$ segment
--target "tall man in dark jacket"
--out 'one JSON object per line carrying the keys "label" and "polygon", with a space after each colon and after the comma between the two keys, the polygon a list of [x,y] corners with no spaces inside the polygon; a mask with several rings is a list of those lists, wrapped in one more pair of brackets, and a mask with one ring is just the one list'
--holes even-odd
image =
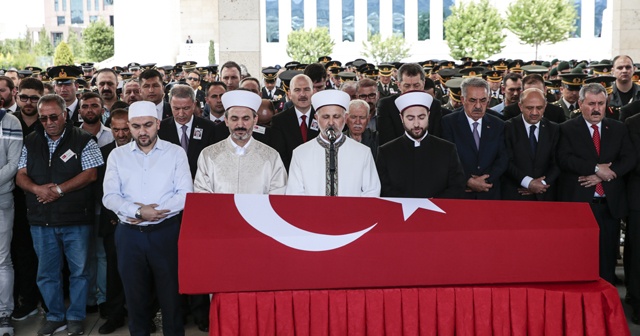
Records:
{"label": "tall man in dark jacket", "polygon": [[[16,182],[26,193],[29,220],[34,245],[39,261],[37,282],[44,300],[48,308],[47,321],[37,333],[45,336],[68,327],[68,335],[79,335],[84,333],[83,321],[86,316],[86,305],[88,286],[87,257],[94,215],[95,198],[93,192],[92,183],[97,179],[97,167],[103,164],[102,156],[96,142],[92,138],[90,134],[73,126],[72,121],[67,121],[65,101],[58,95],[46,95],[41,98],[38,104],[40,124],[33,133],[26,137],[19,164]],[[66,310],[62,288],[61,273],[64,255],[68,263],[70,274],[69,296],[70,304]]]}
{"label": "tall man in dark jacket", "polygon": [[621,122],[608,118],[604,118],[607,99],[605,88],[597,83],[590,83],[583,86],[579,94],[579,99],[582,115],[560,125],[560,137],[557,156],[561,172],[559,180],[559,201],[589,202],[600,229],[600,245],[599,254],[600,276],[613,284],[615,279],[615,272],[620,224],[620,219],[629,214],[624,176],[634,168],[637,158],[626,128]]}

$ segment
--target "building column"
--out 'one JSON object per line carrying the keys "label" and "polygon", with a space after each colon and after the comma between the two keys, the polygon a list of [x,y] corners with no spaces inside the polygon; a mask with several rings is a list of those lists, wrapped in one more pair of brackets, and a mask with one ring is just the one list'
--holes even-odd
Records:
{"label": "building column", "polygon": [[304,29],[306,30],[314,28],[317,26],[317,5],[316,0],[304,0]]}
{"label": "building column", "polygon": [[354,41],[356,44],[356,46],[361,46],[363,41],[368,41],[368,33],[367,0],[354,0],[354,19],[355,37]]}
{"label": "building column", "polygon": [[261,51],[260,44],[260,23],[260,6],[258,1],[252,0],[219,0],[218,4],[219,22],[219,34],[220,38],[219,45],[220,50],[219,52],[220,56],[219,65],[227,61],[234,61],[240,64],[244,64],[252,75],[257,76],[260,74],[260,55]]}
{"label": "building column", "polygon": [[443,21],[444,9],[444,5],[443,0],[430,0],[430,40],[435,41],[443,41],[444,32]]}
{"label": "building column", "polygon": [[387,38],[391,36],[393,32],[393,9],[392,4],[393,0],[380,0],[380,9],[379,18],[380,30],[380,34],[383,39]]}
{"label": "building column", "polygon": [[415,43],[418,39],[418,0],[405,0],[405,12],[404,16],[405,18],[404,22],[405,28],[405,41],[408,43]]}
{"label": "building column", "polygon": [[330,29],[330,36],[333,41],[337,44],[342,43],[342,0],[333,0],[329,2],[330,15],[329,13]]}
{"label": "building column", "polygon": [[628,55],[637,63],[640,58],[640,2],[636,1],[620,0],[613,0],[613,16],[612,21],[613,25],[612,32],[612,57],[623,54]]}

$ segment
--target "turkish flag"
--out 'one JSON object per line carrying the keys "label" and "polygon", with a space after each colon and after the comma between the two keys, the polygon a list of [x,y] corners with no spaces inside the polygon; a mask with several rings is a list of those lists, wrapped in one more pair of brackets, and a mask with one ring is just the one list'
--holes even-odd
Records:
{"label": "turkish flag", "polygon": [[565,203],[406,199],[212,194],[192,194],[187,196],[179,243],[179,265],[180,289],[182,293],[198,293],[281,290],[390,287],[503,283],[585,281],[598,280],[598,228],[588,204]]}

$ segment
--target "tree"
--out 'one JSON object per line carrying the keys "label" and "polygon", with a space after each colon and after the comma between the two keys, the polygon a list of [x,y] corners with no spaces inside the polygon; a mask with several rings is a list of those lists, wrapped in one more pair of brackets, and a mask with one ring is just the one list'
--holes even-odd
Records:
{"label": "tree", "polygon": [[71,50],[66,42],[62,41],[58,45],[55,50],[54,59],[54,65],[74,65],[74,57]]}
{"label": "tree", "polygon": [[70,29],[69,34],[67,40],[67,44],[68,44],[77,62],[82,62],[84,59],[84,46],[83,42],[75,31],[71,30]]}
{"label": "tree", "polygon": [[379,34],[369,35],[368,41],[363,41],[364,56],[372,59],[376,64],[400,61],[411,56],[410,53],[410,46],[407,46],[403,37],[398,35],[394,35],[383,40]]}
{"label": "tree", "polygon": [[101,19],[90,24],[83,32],[85,48],[84,47],[85,57],[89,60],[99,62],[104,60],[114,55],[114,32],[113,27],[109,26]]}
{"label": "tree", "polygon": [[562,41],[567,40],[576,29],[575,24],[577,17],[577,12],[571,0],[517,0],[509,5],[507,9],[507,28],[515,34],[523,43],[535,46],[535,59],[537,59],[538,52],[538,48],[541,44],[546,43],[553,44]]}
{"label": "tree", "polygon": [[214,41],[210,39],[209,44],[209,54],[208,56],[209,64],[214,65],[212,64],[216,64],[215,49]]}
{"label": "tree", "polygon": [[39,35],[38,41],[34,47],[34,53],[38,56],[53,56],[54,52],[53,46],[48,36],[48,34],[44,26],[43,26],[39,32],[38,37]]}
{"label": "tree", "polygon": [[322,56],[331,54],[335,43],[330,37],[328,29],[325,27],[318,27],[313,29],[292,31],[288,36],[287,41],[287,55],[296,61],[303,63],[312,63],[317,62],[318,58]]}
{"label": "tree", "polygon": [[458,59],[467,56],[480,60],[486,59],[495,54],[500,52],[504,46],[502,44],[506,36],[502,32],[504,25],[503,19],[500,16],[497,9],[490,4],[488,0],[480,0],[476,2],[459,3],[451,7],[451,15],[444,21],[445,39],[450,49],[450,54],[454,59]]}

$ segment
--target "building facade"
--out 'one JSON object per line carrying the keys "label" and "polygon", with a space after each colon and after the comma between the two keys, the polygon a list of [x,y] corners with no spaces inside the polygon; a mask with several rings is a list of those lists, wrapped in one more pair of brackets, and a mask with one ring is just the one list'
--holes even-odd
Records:
{"label": "building facade", "polygon": [[[44,0],[44,26],[47,31],[52,42],[55,48],[61,41],[67,41],[70,31],[72,30],[81,35],[83,29],[87,27],[91,23],[102,19],[109,25],[114,26],[114,0]],[[38,26],[37,30],[41,29]]]}

